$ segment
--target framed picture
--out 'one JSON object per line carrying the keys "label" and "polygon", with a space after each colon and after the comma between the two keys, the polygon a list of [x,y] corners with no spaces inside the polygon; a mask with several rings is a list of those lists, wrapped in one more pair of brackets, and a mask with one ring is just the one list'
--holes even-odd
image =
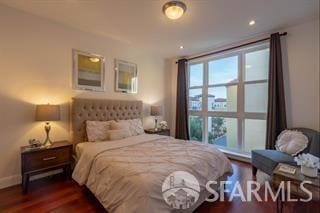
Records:
{"label": "framed picture", "polygon": [[116,92],[129,93],[137,93],[138,84],[137,69],[137,65],[133,63],[117,59],[115,59],[115,88]]}
{"label": "framed picture", "polygon": [[105,91],[105,59],[103,56],[86,52],[81,51],[73,49],[73,88],[78,89],[94,91]]}

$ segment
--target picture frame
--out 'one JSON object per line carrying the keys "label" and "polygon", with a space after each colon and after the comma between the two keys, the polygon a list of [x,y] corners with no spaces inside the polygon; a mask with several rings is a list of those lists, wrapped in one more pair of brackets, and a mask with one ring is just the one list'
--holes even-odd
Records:
{"label": "picture frame", "polygon": [[138,91],[138,77],[137,64],[130,62],[118,59],[115,59],[115,90],[116,92],[127,93],[137,93]]}
{"label": "picture frame", "polygon": [[73,58],[73,87],[74,89],[94,91],[101,92],[105,91],[105,58],[100,55],[74,49],[72,50]]}

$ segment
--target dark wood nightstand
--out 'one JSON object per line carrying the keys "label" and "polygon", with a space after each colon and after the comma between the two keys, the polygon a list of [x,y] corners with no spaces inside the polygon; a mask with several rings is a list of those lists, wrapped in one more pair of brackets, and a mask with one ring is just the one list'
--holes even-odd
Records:
{"label": "dark wood nightstand", "polygon": [[164,135],[170,136],[170,129],[159,129],[157,130],[153,129],[147,129],[146,128],[145,133],[149,134],[153,134]]}
{"label": "dark wood nightstand", "polygon": [[70,177],[71,170],[72,156],[72,144],[67,141],[59,141],[53,143],[53,145],[47,148],[31,149],[30,150],[30,146],[25,146],[21,147],[21,161],[22,183],[22,188],[24,193],[26,193],[28,189],[28,185],[30,176],[49,171],[62,168],[66,176],[66,177]]}

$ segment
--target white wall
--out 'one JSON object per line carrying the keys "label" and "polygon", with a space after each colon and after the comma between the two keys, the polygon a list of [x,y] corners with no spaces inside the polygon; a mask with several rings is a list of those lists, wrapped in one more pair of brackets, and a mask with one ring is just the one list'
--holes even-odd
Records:
{"label": "white wall", "polygon": [[319,103],[319,83],[320,79],[319,74],[319,19],[318,19],[289,28],[284,30],[289,33],[283,43],[283,49],[288,51],[283,51],[284,67],[285,88],[287,112],[288,127],[306,127],[318,130],[320,130],[320,126],[319,122],[320,118],[319,111],[320,108]]}
{"label": "white wall", "polygon": [[[313,20],[288,28],[279,30],[282,32],[287,31],[288,35],[282,39],[285,88],[287,113],[288,127],[305,127],[320,130],[320,126],[319,121],[320,117],[319,112],[319,60],[319,19]],[[176,59],[169,60],[165,61],[171,70],[171,98],[170,102],[171,110],[171,114],[170,112],[172,130],[174,130],[176,109],[176,92],[177,70]],[[244,41],[249,42],[255,39]],[[232,45],[237,45],[236,43]]]}
{"label": "white wall", "polygon": [[[54,104],[62,104],[62,121],[52,123],[52,130],[51,135],[53,140],[70,139],[69,110],[69,104],[72,97],[83,97],[113,99],[141,99],[145,104],[144,112],[146,116],[144,123],[147,128],[153,126],[153,119],[148,114],[149,104],[164,104],[166,95],[165,78],[165,64],[163,59],[152,55],[132,45],[106,38],[97,36],[74,29],[0,5],[0,138],[0,157],[0,188],[20,181],[20,146],[27,145],[28,139],[33,138],[44,139],[43,123],[34,121],[35,104],[49,103]],[[99,54],[106,56],[106,92],[95,92],[77,91],[72,89],[72,48]],[[114,93],[114,80],[113,61],[115,57],[121,59],[138,63],[139,86],[137,95]],[[170,112],[165,109],[166,113],[164,117],[167,118]]]}

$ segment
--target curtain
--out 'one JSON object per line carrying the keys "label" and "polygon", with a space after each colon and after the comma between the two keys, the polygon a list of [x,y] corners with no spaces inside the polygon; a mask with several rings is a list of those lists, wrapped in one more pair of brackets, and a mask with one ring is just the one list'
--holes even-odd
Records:
{"label": "curtain", "polygon": [[266,149],[275,149],[275,144],[277,137],[281,132],[283,130],[287,128],[286,115],[285,99],[284,88],[283,74],[282,63],[281,46],[280,35],[279,33],[275,33],[271,35],[270,42],[270,48],[269,69],[268,106],[267,119],[266,142]]}
{"label": "curtain", "polygon": [[188,113],[187,92],[187,59],[180,59],[178,62],[178,68],[177,85],[177,89],[176,110],[176,120],[175,137],[179,139],[182,139],[189,140],[188,123]]}

